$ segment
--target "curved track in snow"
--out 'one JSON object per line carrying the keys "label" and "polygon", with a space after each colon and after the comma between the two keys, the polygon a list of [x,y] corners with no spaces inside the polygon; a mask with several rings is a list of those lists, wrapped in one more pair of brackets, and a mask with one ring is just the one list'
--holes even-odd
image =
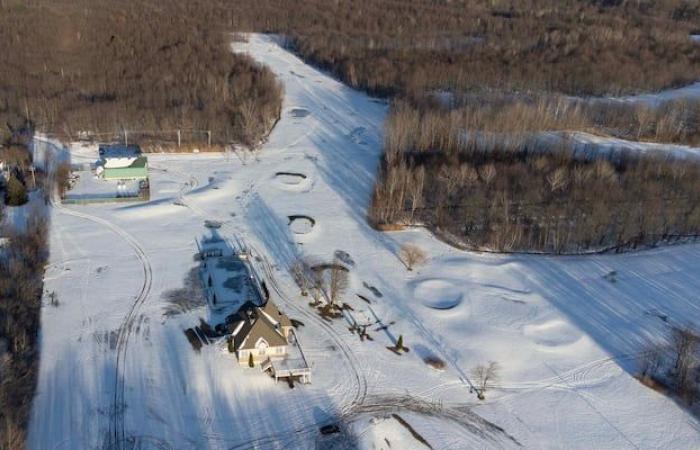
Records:
{"label": "curved track in snow", "polygon": [[123,239],[133,250],[143,267],[143,283],[135,300],[130,307],[118,330],[117,343],[117,354],[115,364],[115,370],[114,391],[112,417],[110,423],[108,447],[112,449],[119,449],[124,448],[129,439],[126,434],[124,417],[125,407],[125,383],[124,368],[129,339],[139,309],[149,296],[152,285],[152,269],[149,259],[140,243],[131,235],[116,225],[102,218],[79,212],[64,207],[58,203],[53,203],[56,210],[61,213],[91,221],[106,227]]}

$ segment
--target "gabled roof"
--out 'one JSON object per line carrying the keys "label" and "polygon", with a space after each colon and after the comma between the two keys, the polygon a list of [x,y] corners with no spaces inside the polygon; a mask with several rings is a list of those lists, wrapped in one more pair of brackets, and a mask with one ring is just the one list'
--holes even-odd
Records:
{"label": "gabled roof", "polygon": [[274,322],[278,322],[282,327],[286,327],[293,326],[288,316],[280,311],[272,301],[267,301],[262,309],[264,313],[268,316],[270,320]]}
{"label": "gabled roof", "polygon": [[289,318],[283,314],[274,305],[268,307],[272,302],[268,302],[264,307],[252,307],[248,304],[237,313],[237,319],[229,324],[229,329],[232,334],[234,351],[254,349],[257,342],[262,338],[267,342],[269,346],[283,346],[288,344],[281,328],[287,324],[291,325]]}

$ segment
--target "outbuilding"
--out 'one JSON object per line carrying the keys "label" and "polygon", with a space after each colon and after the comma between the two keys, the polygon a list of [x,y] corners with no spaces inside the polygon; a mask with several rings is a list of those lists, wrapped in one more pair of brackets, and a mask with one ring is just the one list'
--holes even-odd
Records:
{"label": "outbuilding", "polygon": [[109,180],[142,180],[148,178],[148,162],[146,157],[142,155],[140,147],[136,145],[120,145],[101,145],[99,149],[101,173],[104,179]]}

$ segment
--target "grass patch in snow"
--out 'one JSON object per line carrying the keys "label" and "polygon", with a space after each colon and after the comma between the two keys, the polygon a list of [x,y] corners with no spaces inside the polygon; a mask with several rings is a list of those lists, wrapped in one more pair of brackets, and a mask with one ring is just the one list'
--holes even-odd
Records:
{"label": "grass patch in snow", "polygon": [[183,287],[169,290],[164,292],[163,296],[167,303],[165,309],[164,315],[169,317],[193,310],[205,305],[205,298],[201,282],[199,278],[198,267],[193,267],[187,274],[183,283]]}

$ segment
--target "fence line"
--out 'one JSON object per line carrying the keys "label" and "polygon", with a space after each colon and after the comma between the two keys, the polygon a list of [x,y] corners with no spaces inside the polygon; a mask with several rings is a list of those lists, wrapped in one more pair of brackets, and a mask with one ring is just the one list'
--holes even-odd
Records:
{"label": "fence line", "polygon": [[[200,142],[210,147],[212,146],[212,131],[209,129],[185,128],[174,128],[172,129],[144,130],[130,129],[125,129],[109,132],[86,132],[82,131],[75,134],[75,138],[80,141],[83,140],[93,141],[102,139],[122,142],[127,146],[130,140],[157,140],[166,143],[173,143],[180,147],[184,144]],[[52,133],[42,132],[44,136],[51,137],[59,139],[67,135],[71,138],[74,137],[69,133]]]}

